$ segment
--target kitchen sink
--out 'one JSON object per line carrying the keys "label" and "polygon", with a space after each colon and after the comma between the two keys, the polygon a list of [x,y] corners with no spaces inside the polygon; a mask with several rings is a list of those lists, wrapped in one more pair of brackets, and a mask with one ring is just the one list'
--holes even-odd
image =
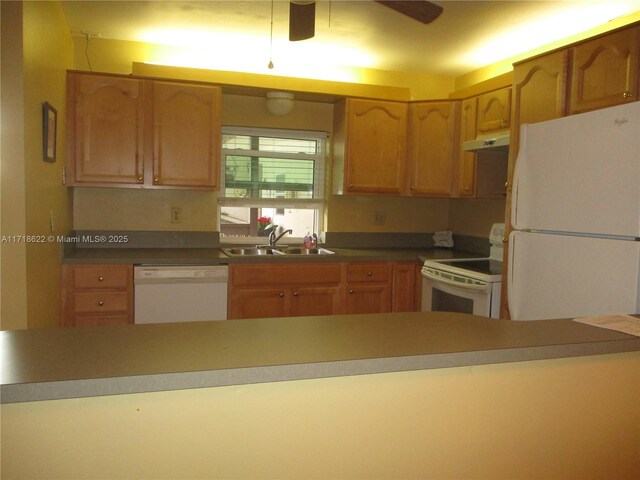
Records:
{"label": "kitchen sink", "polygon": [[322,248],[311,248],[293,247],[289,247],[280,251],[282,254],[289,255],[328,255],[333,254],[336,252]]}
{"label": "kitchen sink", "polygon": [[279,255],[283,254],[279,250],[268,247],[264,248],[255,248],[247,247],[249,248],[240,247],[238,248],[226,248],[222,249],[225,254],[229,256],[251,256],[274,255]]}
{"label": "kitchen sink", "polygon": [[322,248],[316,248],[288,247],[280,249],[269,247],[236,247],[232,248],[223,248],[222,251],[229,256],[252,256],[275,255],[330,255],[336,253],[330,250]]}

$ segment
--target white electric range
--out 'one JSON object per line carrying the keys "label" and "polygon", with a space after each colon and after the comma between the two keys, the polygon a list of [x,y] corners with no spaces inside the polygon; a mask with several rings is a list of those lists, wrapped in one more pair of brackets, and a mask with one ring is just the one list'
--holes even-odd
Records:
{"label": "white electric range", "polygon": [[504,229],[504,224],[500,223],[492,226],[489,238],[491,244],[489,257],[439,260],[426,260],[422,269],[423,280],[422,303],[422,311],[449,311],[467,313],[495,318],[499,318],[500,310],[500,295],[502,279],[502,264]]}

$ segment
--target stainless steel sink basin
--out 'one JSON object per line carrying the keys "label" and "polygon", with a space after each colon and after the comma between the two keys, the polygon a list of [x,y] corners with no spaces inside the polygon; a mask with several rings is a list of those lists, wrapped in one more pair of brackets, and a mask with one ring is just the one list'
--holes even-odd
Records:
{"label": "stainless steel sink basin", "polygon": [[278,255],[282,254],[279,250],[268,247],[263,248],[240,247],[236,248],[226,248],[222,249],[225,254],[229,256],[251,256],[274,255]]}
{"label": "stainless steel sink basin", "polygon": [[281,253],[288,255],[330,255],[336,253],[332,251],[322,248],[310,248],[294,247],[291,247],[281,250]]}
{"label": "stainless steel sink basin", "polygon": [[322,248],[310,248],[310,249],[299,247],[288,247],[280,249],[260,246],[262,247],[243,247],[223,248],[222,251],[229,256],[252,256],[275,255],[330,255],[336,253],[330,250]]}

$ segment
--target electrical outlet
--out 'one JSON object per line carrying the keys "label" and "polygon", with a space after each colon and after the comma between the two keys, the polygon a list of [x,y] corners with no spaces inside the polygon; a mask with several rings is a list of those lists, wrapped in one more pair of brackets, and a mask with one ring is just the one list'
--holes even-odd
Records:
{"label": "electrical outlet", "polygon": [[374,213],[374,224],[377,225],[384,225],[385,223],[385,212],[381,212],[379,211]]}
{"label": "electrical outlet", "polygon": [[182,215],[181,208],[177,207],[171,207],[171,223],[181,223],[182,221]]}

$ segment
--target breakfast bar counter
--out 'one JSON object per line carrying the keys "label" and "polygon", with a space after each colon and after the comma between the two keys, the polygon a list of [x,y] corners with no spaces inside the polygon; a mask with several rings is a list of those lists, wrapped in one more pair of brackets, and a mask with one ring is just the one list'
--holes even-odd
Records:
{"label": "breakfast bar counter", "polygon": [[432,312],[400,313],[237,320],[167,324],[133,325],[1,331],[0,391],[2,403],[9,403],[225,386],[467,366],[640,351],[640,338],[567,320],[516,322],[454,313]]}

